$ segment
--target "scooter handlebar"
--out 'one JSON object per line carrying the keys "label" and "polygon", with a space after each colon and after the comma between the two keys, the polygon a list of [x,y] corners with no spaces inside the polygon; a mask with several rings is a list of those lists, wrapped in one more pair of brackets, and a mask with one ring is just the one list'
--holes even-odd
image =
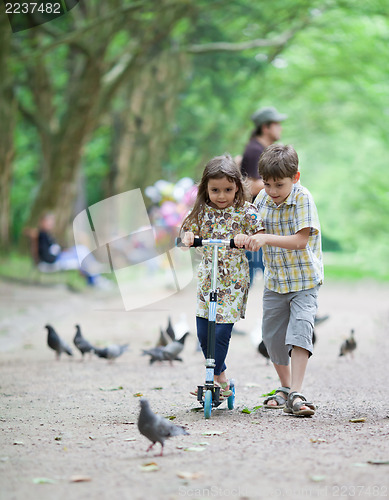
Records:
{"label": "scooter handlebar", "polygon": [[[233,238],[229,240],[229,244],[228,245],[228,240],[212,240],[205,239],[201,237],[195,237],[194,240],[193,245],[190,246],[193,247],[200,247],[207,244],[212,245],[217,245],[224,246],[232,248],[238,248],[235,244],[234,240]],[[182,238],[178,237],[176,239],[176,246],[179,247],[183,247],[187,246],[182,243]]]}

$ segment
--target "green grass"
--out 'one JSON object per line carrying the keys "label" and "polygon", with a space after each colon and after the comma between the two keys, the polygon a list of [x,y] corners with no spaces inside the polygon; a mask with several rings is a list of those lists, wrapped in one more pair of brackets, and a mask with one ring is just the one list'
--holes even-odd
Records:
{"label": "green grass", "polygon": [[381,265],[376,261],[372,261],[366,258],[354,254],[340,253],[326,253],[324,256],[324,269],[325,279],[345,280],[354,281],[365,279],[371,279],[379,281],[389,281],[389,270],[387,266]]}
{"label": "green grass", "polygon": [[62,271],[51,273],[43,273],[38,270],[29,256],[23,255],[15,251],[13,251],[5,255],[0,255],[0,278],[7,279],[18,283],[30,285],[52,286],[62,284],[75,291],[81,291],[86,288],[86,284],[85,280],[78,271]]}

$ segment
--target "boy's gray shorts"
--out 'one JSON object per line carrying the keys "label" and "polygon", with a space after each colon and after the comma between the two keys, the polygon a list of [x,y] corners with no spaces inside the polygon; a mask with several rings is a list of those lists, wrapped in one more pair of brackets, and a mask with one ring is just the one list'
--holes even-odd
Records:
{"label": "boy's gray shorts", "polygon": [[265,288],[263,296],[263,309],[262,332],[263,340],[272,362],[281,365],[288,365],[290,353],[294,345],[307,350],[312,356],[313,348],[312,340],[314,323],[317,310],[317,298],[320,285],[318,285],[312,289],[282,294],[278,293]]}

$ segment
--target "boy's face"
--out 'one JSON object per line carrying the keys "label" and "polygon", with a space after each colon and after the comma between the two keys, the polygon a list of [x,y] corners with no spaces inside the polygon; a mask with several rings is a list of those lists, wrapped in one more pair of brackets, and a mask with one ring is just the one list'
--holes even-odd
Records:
{"label": "boy's face", "polygon": [[299,181],[300,177],[300,172],[297,172],[294,178],[287,177],[282,179],[269,179],[263,182],[265,191],[275,204],[279,205],[284,202],[291,192],[293,185]]}

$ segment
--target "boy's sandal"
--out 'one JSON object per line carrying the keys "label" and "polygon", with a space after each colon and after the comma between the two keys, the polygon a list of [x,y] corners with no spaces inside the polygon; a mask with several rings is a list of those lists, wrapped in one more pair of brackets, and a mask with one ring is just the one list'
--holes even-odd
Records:
{"label": "boy's sandal", "polygon": [[[285,405],[289,394],[290,388],[286,387],[280,387],[276,389],[275,394],[269,396],[264,400],[263,407],[269,409],[280,409],[285,408]],[[277,405],[269,405],[268,402],[272,400],[275,400],[277,403]],[[277,393],[281,393],[285,395],[285,397],[283,397]]]}
{"label": "boy's sandal", "polygon": [[[291,392],[290,391],[284,411],[286,413],[292,414],[296,416],[311,416],[315,414],[316,408],[313,403],[308,402],[304,396],[298,392],[295,391]],[[303,401],[294,402],[295,398],[299,398]],[[306,409],[301,409],[302,406],[306,406]]]}

